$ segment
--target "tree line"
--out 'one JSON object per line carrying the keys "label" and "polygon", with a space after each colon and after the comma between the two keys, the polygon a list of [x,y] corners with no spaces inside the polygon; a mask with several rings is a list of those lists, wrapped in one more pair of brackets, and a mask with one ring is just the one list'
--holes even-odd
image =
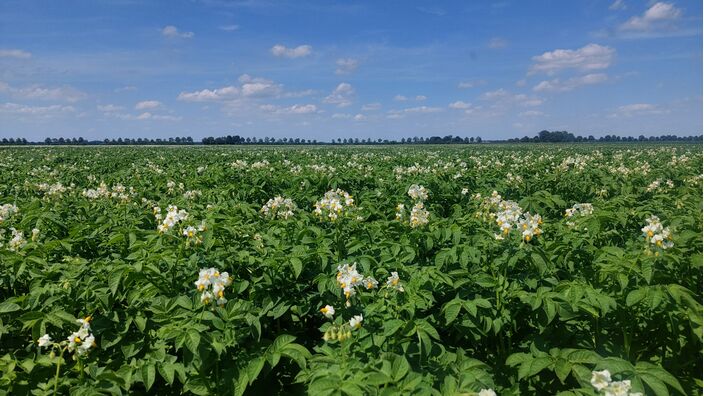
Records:
{"label": "tree line", "polygon": [[580,136],[576,136],[572,133],[565,131],[551,131],[543,130],[534,137],[525,136],[521,138],[515,138],[506,140],[506,142],[513,143],[534,143],[585,142],[657,142],[669,142],[680,141],[689,142],[702,141],[703,136],[683,136],[669,135],[653,136],[647,137],[641,134],[637,137],[629,136],[623,137],[615,135],[607,135],[597,138],[591,135],[586,137]]}
{"label": "tree line", "polygon": [[340,144],[345,145],[404,144],[465,144],[482,143],[481,137],[462,137],[450,135],[443,137],[435,136],[427,137],[417,137],[401,138],[400,141],[394,139],[348,138],[336,138],[332,139],[328,142],[319,142],[315,139],[287,138],[272,138],[268,137],[260,138],[241,137],[238,135],[230,135],[221,137],[207,137],[202,139],[202,143],[206,145],[221,145],[225,144],[244,145],[249,144],[266,145],[270,144],[277,145],[308,145],[329,144],[336,145]]}
{"label": "tree line", "polygon": [[[210,145],[357,145],[432,144],[480,144],[484,142],[481,137],[464,137],[449,135],[442,137],[438,136],[401,138],[400,140],[393,139],[349,138],[334,138],[325,142],[314,139],[261,137],[244,137],[237,135],[229,135],[220,137],[207,137],[196,143],[192,137],[148,138],[117,138],[98,140],[87,140],[82,137],[65,138],[61,137],[47,138],[42,142],[35,142],[29,141],[25,138],[4,138],[0,141],[0,145],[35,145],[39,144],[52,145],[193,145],[197,144]],[[570,143],[593,142],[702,142],[702,136],[679,136],[670,134],[666,135],[648,137],[641,135],[637,137],[629,136],[606,135],[596,138],[592,135],[586,137],[578,136],[566,131],[551,131],[543,130],[533,137],[512,138],[505,140],[491,140],[490,143]]]}

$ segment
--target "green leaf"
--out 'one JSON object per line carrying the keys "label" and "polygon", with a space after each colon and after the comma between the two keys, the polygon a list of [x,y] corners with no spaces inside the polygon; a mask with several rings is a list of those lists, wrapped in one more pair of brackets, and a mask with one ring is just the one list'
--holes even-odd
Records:
{"label": "green leaf", "polygon": [[457,317],[462,307],[462,302],[459,298],[455,298],[447,303],[443,308],[445,315],[446,324],[452,323]]}
{"label": "green leaf", "polygon": [[292,267],[293,265],[294,273],[294,277],[297,279],[300,275],[302,271],[303,265],[302,261],[298,258],[293,256],[290,260]]}
{"label": "green leaf", "polygon": [[0,303],[0,313],[8,313],[17,311],[21,309],[19,305],[8,301],[4,301],[6,302]]}
{"label": "green leaf", "polygon": [[155,375],[156,371],[153,363],[146,363],[142,365],[141,370],[142,381],[145,385],[147,392],[151,387],[155,380]]}
{"label": "green leaf", "polygon": [[198,355],[198,350],[200,343],[201,337],[198,331],[194,329],[189,329],[186,334],[185,340],[185,344],[188,349],[194,354]]}

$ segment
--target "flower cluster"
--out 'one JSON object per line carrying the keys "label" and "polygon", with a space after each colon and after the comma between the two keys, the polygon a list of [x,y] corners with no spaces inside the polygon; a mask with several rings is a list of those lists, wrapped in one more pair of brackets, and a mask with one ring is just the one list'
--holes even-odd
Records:
{"label": "flower cluster", "polygon": [[528,242],[543,233],[540,227],[543,223],[542,218],[539,214],[532,214],[524,211],[517,202],[509,200],[504,200],[495,190],[490,197],[482,198],[481,194],[476,194],[475,199],[480,200],[480,210],[475,215],[487,221],[494,220],[499,227],[501,232],[495,235],[495,239],[502,240],[514,229],[521,232],[521,237],[523,241]]}
{"label": "flower cluster", "polygon": [[198,234],[207,230],[207,226],[203,220],[197,228],[193,226],[189,226],[183,229],[182,234],[186,239],[186,245],[188,246],[191,244],[198,244],[202,243],[202,237]]}
{"label": "flower cluster", "polygon": [[[583,217],[591,215],[593,212],[593,207],[591,203],[578,203],[573,205],[573,207],[565,210],[565,218],[572,218],[575,216]],[[573,221],[567,221],[566,224],[570,227],[574,227],[576,223]]]}
{"label": "flower cluster", "polygon": [[643,236],[648,243],[660,249],[668,249],[673,247],[674,245],[669,227],[664,227],[657,216],[653,215],[647,219],[647,225],[642,228]]}
{"label": "flower cluster", "polygon": [[[67,337],[66,341],[65,341],[54,344],[58,346],[65,346],[70,353],[75,351],[78,356],[85,355],[92,348],[96,346],[94,334],[92,334],[90,325],[91,317],[89,316],[85,318],[76,320],[80,324],[80,328]],[[49,334],[45,334],[37,340],[37,342],[39,347],[51,347],[54,343]]]}
{"label": "flower cluster", "polygon": [[272,218],[286,219],[290,218],[294,216],[294,212],[297,208],[296,204],[289,198],[284,198],[280,196],[276,196],[275,198],[269,199],[265,205],[261,208],[261,212],[264,216]]}
{"label": "flower cluster", "polygon": [[12,234],[12,238],[8,242],[8,250],[14,252],[19,250],[26,245],[27,242],[22,231],[17,231],[14,227],[9,229]]}
{"label": "flower cluster", "polygon": [[672,180],[668,179],[664,182],[665,186],[664,187],[662,186],[663,182],[663,180],[661,179],[657,179],[651,183],[646,187],[646,191],[648,192],[659,191],[666,191],[670,189],[674,188],[674,183]]}
{"label": "flower cluster", "polygon": [[199,277],[195,284],[198,291],[201,292],[201,302],[207,305],[214,301],[220,306],[224,306],[228,301],[224,296],[224,289],[232,284],[232,280],[227,272],[220,272],[214,268],[210,268],[206,269],[201,269],[199,273]]}
{"label": "flower cluster", "polygon": [[386,285],[389,287],[394,289],[400,292],[404,292],[404,289],[397,272],[393,271],[391,274],[387,279]]}
{"label": "flower cluster", "polygon": [[13,204],[4,204],[0,206],[0,224],[1,224],[19,211],[18,207]]}
{"label": "flower cluster", "polygon": [[338,188],[339,189],[327,191],[321,200],[315,203],[315,207],[314,214],[322,219],[327,219],[334,222],[341,216],[343,216],[351,212],[354,208],[354,200],[350,194]]}
{"label": "flower cluster", "polygon": [[202,192],[199,190],[189,190],[183,193],[183,198],[187,200],[190,200],[195,199],[201,196],[202,196]]}
{"label": "flower cluster", "polygon": [[153,212],[155,217],[157,221],[161,221],[161,224],[157,225],[157,230],[161,233],[165,233],[172,229],[175,225],[182,221],[187,220],[189,215],[185,210],[179,210],[175,205],[169,205],[167,209],[167,213],[164,217],[161,212],[161,208],[157,206],[153,208]]}
{"label": "flower cluster", "polygon": [[418,184],[412,184],[408,190],[408,194],[413,200],[418,201],[424,201],[428,199],[428,192],[426,188],[422,186],[416,185]]}
{"label": "flower cluster", "polygon": [[631,386],[631,380],[616,381],[612,381],[610,372],[606,369],[601,371],[592,371],[591,385],[599,392],[603,391],[605,396],[642,396],[642,393],[638,392],[630,392]]}
{"label": "flower cluster", "polygon": [[137,195],[132,186],[128,189],[121,184],[114,185],[110,188],[102,181],[97,189],[87,189],[82,192],[83,196],[90,199],[107,198],[113,198],[118,199],[124,201],[128,201],[132,196]]}
{"label": "flower cluster", "polygon": [[68,188],[61,183],[50,184],[46,183],[40,183],[36,185],[39,190],[44,193],[44,197],[48,198],[55,197],[60,197],[66,192]]}
{"label": "flower cluster", "polygon": [[95,338],[91,332],[90,324],[91,316],[83,319],[78,319],[77,322],[82,325],[79,330],[67,337],[68,341],[68,351],[73,353],[74,349],[79,356],[87,353],[89,349],[95,346]]}
{"label": "flower cluster", "polygon": [[343,290],[346,300],[346,305],[351,306],[350,298],[356,294],[356,288],[362,286],[369,290],[375,288],[379,283],[371,276],[366,278],[357,271],[356,262],[351,265],[347,264],[342,264],[337,267],[338,272],[336,278],[338,284]]}
{"label": "flower cluster", "polygon": [[[408,216],[410,228],[414,228],[421,227],[428,224],[429,220],[429,212],[425,209],[423,201],[428,198],[428,192],[425,187],[414,184],[408,189],[408,195],[414,200],[414,204]],[[403,222],[406,218],[406,207],[404,203],[399,203],[396,208],[396,219]]]}
{"label": "flower cluster", "polygon": [[573,207],[565,210],[565,217],[572,217],[576,215],[581,216],[581,217],[591,215],[593,212],[593,207],[591,203],[578,203],[573,205]]}

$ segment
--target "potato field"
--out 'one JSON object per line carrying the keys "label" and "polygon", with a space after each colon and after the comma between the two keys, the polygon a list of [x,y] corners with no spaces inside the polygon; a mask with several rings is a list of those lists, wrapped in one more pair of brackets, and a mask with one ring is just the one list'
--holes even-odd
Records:
{"label": "potato field", "polygon": [[702,145],[698,144],[625,144],[342,147],[41,147],[0,149],[0,395],[245,395],[702,395]]}

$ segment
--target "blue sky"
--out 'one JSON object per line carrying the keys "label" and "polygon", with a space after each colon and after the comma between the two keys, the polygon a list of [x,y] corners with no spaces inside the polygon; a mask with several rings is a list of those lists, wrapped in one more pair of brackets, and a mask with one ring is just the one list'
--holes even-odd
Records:
{"label": "blue sky", "polygon": [[702,134],[702,1],[595,1],[450,1],[446,2],[372,1],[365,2],[217,0],[165,1],[107,0],[49,2],[8,0],[0,4],[0,137],[25,137],[32,140],[64,136],[90,138],[191,136],[195,139],[232,134],[256,137],[298,137],[328,141],[334,137],[393,138],[439,135],[480,136],[485,139],[532,136],[542,129],[566,130],[585,135],[658,135],[667,133]]}

